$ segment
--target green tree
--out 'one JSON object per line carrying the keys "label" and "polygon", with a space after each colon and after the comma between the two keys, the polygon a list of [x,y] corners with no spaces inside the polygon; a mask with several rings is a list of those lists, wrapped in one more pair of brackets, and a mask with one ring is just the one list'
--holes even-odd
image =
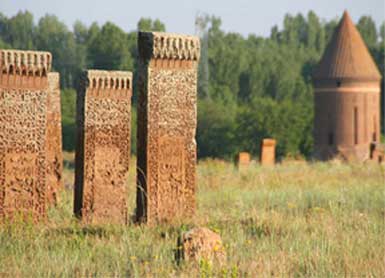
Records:
{"label": "green tree", "polygon": [[377,39],[378,39],[376,26],[375,23],[371,17],[367,16],[362,16],[359,20],[357,26],[358,30],[360,31],[361,35],[363,38],[368,47],[371,48],[375,47],[377,44]]}
{"label": "green tree", "polygon": [[197,135],[198,157],[216,157],[229,158],[233,156],[235,152],[236,146],[234,143],[234,138],[236,125],[235,121],[236,111],[234,106],[226,105],[219,100],[207,99],[198,101],[198,120]]}
{"label": "green tree", "polygon": [[122,30],[111,22],[107,22],[97,34],[94,39],[90,40],[88,52],[90,62],[92,67],[96,69],[119,70],[133,70],[133,60],[130,53],[128,46],[127,47],[128,39],[127,34]]}
{"label": "green tree", "polygon": [[65,24],[59,21],[57,17],[52,15],[46,15],[39,20],[35,42],[37,49],[51,52],[53,56],[53,68],[60,73],[61,86],[64,88],[68,88],[75,85],[76,72],[78,72],[84,65],[80,64],[82,60],[77,56],[76,49],[76,45],[73,33],[69,31]]}
{"label": "green tree", "polygon": [[64,150],[71,151],[75,150],[76,123],[76,91],[73,89],[66,89],[61,91],[61,106],[62,118],[63,146]]}
{"label": "green tree", "polygon": [[33,20],[33,16],[30,12],[27,11],[23,12],[19,12],[14,16],[7,20],[0,20],[4,22],[0,25],[2,30],[0,32],[4,41],[11,46],[16,49],[35,49],[34,42],[33,42],[35,31],[35,26]]}
{"label": "green tree", "polygon": [[381,44],[384,45],[385,41],[385,21],[381,24],[380,29],[380,34]]}
{"label": "green tree", "polygon": [[148,31],[165,32],[166,30],[165,25],[158,19],[153,20],[150,18],[141,18],[138,23],[137,26],[137,30],[140,31]]}

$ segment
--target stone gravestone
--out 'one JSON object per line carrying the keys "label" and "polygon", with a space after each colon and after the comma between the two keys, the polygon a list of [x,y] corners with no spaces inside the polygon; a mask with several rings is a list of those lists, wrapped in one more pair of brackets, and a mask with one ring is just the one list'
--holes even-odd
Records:
{"label": "stone gravestone", "polygon": [[123,224],[127,223],[127,196],[126,186],[130,155],[130,122],[132,87],[132,72],[88,70],[83,75],[77,98],[77,143],[75,168],[75,205],[74,209],[75,215],[82,219],[85,223],[101,223]]}
{"label": "stone gravestone", "polygon": [[200,43],[198,37],[163,33],[152,33],[140,32],[138,37],[139,59],[139,81],[137,155],[137,208],[136,212],[137,220],[150,223],[168,221],[190,217],[195,213],[196,160],[196,143],[195,139],[197,120],[197,71],[200,52]]}
{"label": "stone gravestone", "polygon": [[244,169],[249,167],[250,166],[251,158],[250,153],[246,152],[240,152],[236,157],[236,164],[239,170],[240,169]]}
{"label": "stone gravestone", "polygon": [[270,166],[275,164],[275,152],[276,140],[272,139],[263,139],[261,145],[261,154],[260,161],[261,165]]}
{"label": "stone gravestone", "polygon": [[48,74],[48,81],[49,89],[47,109],[47,140],[46,144],[47,152],[47,176],[48,194],[49,202],[55,204],[57,203],[58,193],[63,187],[62,173],[63,169],[62,142],[61,112],[60,94],[59,73],[53,72]]}
{"label": "stone gravestone", "polygon": [[19,219],[37,221],[46,218],[47,202],[47,159],[46,140],[47,118],[47,103],[49,91],[47,76],[51,67],[51,54],[47,52],[8,50],[0,50],[0,184],[0,218],[12,220]]}

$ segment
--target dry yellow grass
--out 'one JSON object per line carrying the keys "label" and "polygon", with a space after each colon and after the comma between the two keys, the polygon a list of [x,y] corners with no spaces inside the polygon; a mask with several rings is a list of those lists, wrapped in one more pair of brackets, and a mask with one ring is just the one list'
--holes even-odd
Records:
{"label": "dry yellow grass", "polygon": [[[385,177],[384,168],[376,164],[356,164],[285,162],[275,167],[263,168],[255,164],[240,173],[231,163],[215,160],[200,161],[198,167],[197,213],[195,218],[178,224],[150,227],[131,224],[126,227],[114,226],[93,227],[80,225],[72,216],[73,184],[73,154],[65,153],[66,167],[64,174],[66,189],[62,192],[59,206],[50,210],[48,223],[35,226],[18,224],[0,227],[0,271],[11,276],[15,275],[39,277],[57,274],[70,277],[87,275],[98,277],[112,276],[145,277],[262,277],[270,276],[285,277],[339,277],[384,276],[384,197]],[[206,226],[221,234],[228,256],[226,266],[221,267],[202,261],[200,265],[187,264],[177,265],[174,258],[177,237],[181,232],[195,226]],[[128,183],[130,214],[135,210],[135,165],[133,160]]]}

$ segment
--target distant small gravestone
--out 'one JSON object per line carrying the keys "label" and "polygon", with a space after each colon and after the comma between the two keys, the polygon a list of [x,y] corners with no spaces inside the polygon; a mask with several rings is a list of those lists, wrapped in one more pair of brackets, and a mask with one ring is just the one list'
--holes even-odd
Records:
{"label": "distant small gravestone", "polygon": [[80,88],[77,99],[77,144],[75,164],[75,202],[74,213],[86,223],[111,224],[127,224],[127,196],[126,186],[130,155],[130,122],[132,85],[132,72],[89,70],[83,74]]}
{"label": "distant small gravestone", "polygon": [[260,157],[260,161],[261,165],[266,166],[270,166],[275,164],[275,154],[276,140],[272,139],[263,139],[261,145]]}
{"label": "distant small gravestone", "polygon": [[240,169],[241,169],[249,167],[249,166],[251,162],[251,157],[250,153],[246,152],[240,152],[236,157],[236,164],[239,170]]}

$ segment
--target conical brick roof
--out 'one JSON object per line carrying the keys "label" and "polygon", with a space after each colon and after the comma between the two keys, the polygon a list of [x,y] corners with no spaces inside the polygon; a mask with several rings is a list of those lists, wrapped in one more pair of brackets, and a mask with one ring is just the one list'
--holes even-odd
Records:
{"label": "conical brick roof", "polygon": [[332,39],[326,49],[314,76],[315,80],[326,79],[338,79],[361,80],[380,80],[381,76],[374,61],[371,56],[358,30],[357,30],[348,13],[345,11],[343,16],[333,35]]}

